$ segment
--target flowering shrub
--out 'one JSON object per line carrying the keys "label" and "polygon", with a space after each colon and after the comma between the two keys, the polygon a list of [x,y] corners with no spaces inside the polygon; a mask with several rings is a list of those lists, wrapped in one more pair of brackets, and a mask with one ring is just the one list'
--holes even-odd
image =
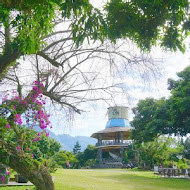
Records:
{"label": "flowering shrub", "polygon": [[[7,93],[2,99],[2,103],[0,106],[0,139],[4,140],[8,144],[10,143],[14,147],[17,152],[21,151],[28,155],[32,158],[34,157],[32,146],[32,144],[40,140],[41,135],[45,133],[46,137],[50,134],[46,132],[47,127],[52,127],[49,119],[50,115],[46,113],[45,106],[45,100],[42,94],[43,84],[39,83],[40,82],[35,81],[32,90],[26,97],[22,97],[17,94],[17,92],[12,93],[11,98]],[[37,133],[30,133],[29,128],[22,126],[25,120],[31,131],[35,125],[39,126],[43,132]],[[4,149],[0,150],[0,156],[4,151],[6,154],[7,149],[5,146]],[[1,176],[1,181],[3,181],[6,176]],[[8,160],[8,157],[4,158]],[[36,134],[36,136],[33,135]]]}
{"label": "flowering shrub", "polygon": [[8,171],[4,174],[0,174],[0,183],[8,183],[8,181],[10,177],[11,174],[10,171]]}

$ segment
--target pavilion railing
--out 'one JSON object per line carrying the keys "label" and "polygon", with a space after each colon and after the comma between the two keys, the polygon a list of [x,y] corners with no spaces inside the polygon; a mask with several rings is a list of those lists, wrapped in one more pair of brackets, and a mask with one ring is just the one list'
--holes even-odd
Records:
{"label": "pavilion railing", "polygon": [[103,141],[95,144],[97,145],[95,146],[106,146],[119,145],[127,145],[127,146],[132,144],[132,141],[122,141],[124,142],[118,141]]}

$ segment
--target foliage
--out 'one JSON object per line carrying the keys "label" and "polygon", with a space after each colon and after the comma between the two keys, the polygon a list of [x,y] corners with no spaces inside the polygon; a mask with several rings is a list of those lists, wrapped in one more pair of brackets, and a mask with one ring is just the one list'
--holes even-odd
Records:
{"label": "foliage", "polygon": [[[51,31],[52,25],[52,21],[55,15],[55,2],[51,1],[47,1],[42,3],[34,1],[28,1],[23,3],[22,1],[8,1],[4,0],[6,1],[1,1],[0,8],[1,6],[1,13],[0,11],[1,18],[0,22],[2,27],[3,24],[5,28],[13,28],[11,29],[15,31],[16,36],[12,39],[11,40],[10,38],[11,42],[9,45],[10,50],[14,51],[14,50],[18,48],[19,50],[25,54],[30,54],[35,52],[40,49],[40,44],[41,40],[39,40],[41,37]],[[13,18],[10,20],[11,16]]]}
{"label": "foliage", "polygon": [[140,162],[142,165],[145,164],[147,168],[148,167],[152,168],[155,164],[156,165],[162,164],[163,167],[171,167],[171,162],[173,162],[176,164],[183,162],[184,165],[184,162],[177,158],[179,157],[177,157],[180,153],[180,156],[183,152],[184,147],[177,141],[173,138],[161,137],[155,139],[151,142],[148,142],[136,145],[136,150],[137,148],[140,154]]}
{"label": "foliage", "polygon": [[184,158],[189,159],[190,161],[190,137],[187,137],[184,141],[182,138],[181,145],[184,146],[184,150],[183,154]]}
{"label": "foliage", "polygon": [[177,80],[169,80],[169,87],[171,90],[171,97],[169,98],[170,106],[170,112],[172,120],[172,131],[174,134],[178,134],[184,136],[189,133],[190,133],[190,127],[189,129],[190,121],[190,95],[189,97],[190,91],[190,67],[187,67],[182,71],[176,74],[180,78]]}
{"label": "foliage", "polygon": [[78,141],[77,141],[75,145],[74,146],[73,150],[73,154],[76,155],[79,153],[80,153],[81,149],[81,147]]}
{"label": "foliage", "polygon": [[111,0],[106,6],[106,10],[108,13],[106,17],[107,22],[109,31],[111,31],[108,36],[112,39],[118,38],[127,37],[133,41],[142,49],[150,50],[151,46],[160,43],[161,46],[165,48],[171,49],[175,51],[178,49],[183,52],[185,51],[183,40],[188,34],[186,30],[189,30],[189,14],[188,12],[189,8],[189,4],[188,0],[168,1],[164,1],[156,0],[152,1],[144,0],[131,0],[127,1],[119,0]]}
{"label": "foliage", "polygon": [[136,140],[138,142],[146,142],[151,141],[155,138],[163,134],[168,134],[170,131],[171,124],[169,111],[168,106],[169,106],[167,101],[163,98],[159,100],[156,100],[152,98],[147,98],[147,99],[139,101],[136,107],[132,109],[134,116],[133,120],[131,123],[134,128],[132,132],[132,138]]}
{"label": "foliage", "polygon": [[177,167],[180,169],[187,169],[189,167],[186,160],[179,160],[177,163]]}
{"label": "foliage", "polygon": [[190,91],[190,67],[186,67],[182,72],[177,73],[178,79],[176,80],[169,79],[168,81],[169,85],[168,89],[171,90],[171,96],[167,100],[163,98],[159,100],[155,100],[151,98],[148,98],[144,100],[140,100],[136,107],[132,109],[135,116],[132,122],[134,129],[132,133],[132,138],[139,142],[143,142],[151,141],[158,136],[164,134],[172,134],[184,136],[190,133],[190,127],[189,129],[190,121],[190,95],[189,97]]}
{"label": "foliage", "polygon": [[5,173],[0,173],[0,184],[5,182],[10,181],[8,179],[10,178],[11,172],[8,170],[7,169]]}
{"label": "foliage", "polygon": [[[91,166],[95,164],[97,155],[97,151],[96,147],[92,145],[88,145],[86,149],[82,152],[77,152],[77,154],[74,154],[74,150],[73,153],[68,151],[62,150],[55,154],[54,159],[57,165],[64,167],[62,168],[67,168],[66,164],[68,161],[72,168],[78,168],[87,166]],[[78,144],[77,142],[76,144]]]}
{"label": "foliage", "polygon": [[63,150],[59,151],[56,155],[55,153],[54,159],[57,164],[58,165],[64,167],[62,168],[66,168],[67,167],[66,163],[69,162],[69,163],[71,166],[71,167],[75,166],[78,162],[78,161],[75,155],[71,152]]}
{"label": "foliage", "polygon": [[[64,19],[72,19],[73,34],[73,38],[77,45],[80,43],[87,37],[97,38],[98,33],[100,26],[99,18],[101,20],[101,15],[99,11],[92,6],[87,0],[79,1],[70,1],[52,0],[48,1],[46,0],[42,2],[36,1],[27,1],[23,2],[18,0],[16,1],[8,1],[4,0],[6,1],[1,1],[0,7],[2,8],[0,13],[1,17],[0,23],[4,25],[5,27],[9,27],[16,31],[16,35],[12,41],[11,45],[13,49],[18,48],[21,52],[25,54],[29,54],[34,53],[40,49],[40,45],[43,41],[42,42],[42,38],[50,32],[52,31],[53,23],[53,19],[57,16],[56,13],[57,12],[61,13]],[[12,19],[9,20],[10,15],[12,15]],[[17,10],[17,12],[14,11]]]}
{"label": "foliage", "polygon": [[[45,100],[43,99],[42,92],[43,84],[35,81],[32,89],[25,98],[21,93],[14,92],[11,96],[7,94],[2,98],[2,102],[0,106],[0,142],[1,146],[0,153],[1,154],[0,161],[14,169],[19,173],[25,176],[30,180],[36,185],[37,189],[46,189],[46,184],[49,189],[53,189],[54,186],[49,173],[45,167],[38,161],[42,161],[41,154],[42,154],[36,146],[37,140],[38,142],[42,136],[42,142],[44,142],[48,139],[44,139],[43,135],[48,136],[46,129],[51,126],[49,119],[49,115],[46,113],[44,105],[45,105]],[[54,141],[49,144],[52,146],[52,151],[48,153],[47,149],[43,150],[45,154],[49,156],[52,155],[53,147],[55,147],[59,149],[59,145],[57,145]],[[38,133],[33,131],[31,128],[37,124],[42,132]],[[44,177],[49,180],[47,184],[39,183],[40,178],[43,179]],[[30,127],[27,128],[23,126],[23,118]],[[38,172],[38,178],[35,177],[35,172]],[[43,173],[40,171],[43,170]]]}
{"label": "foliage", "polygon": [[29,141],[32,137],[40,136],[39,140],[31,143],[30,148],[28,148],[28,152],[30,152],[33,158],[34,159],[38,161],[42,164],[47,167],[50,172],[55,172],[57,167],[57,165],[54,159],[54,155],[59,151],[61,147],[60,143],[59,143],[53,139],[49,138],[45,133],[40,134],[40,133],[27,127],[23,127],[27,134],[25,139]]}
{"label": "foliage", "polygon": [[40,47],[46,45],[45,40],[46,36],[53,32],[53,27],[58,24],[54,22],[54,18],[60,18],[60,21],[69,20],[72,33],[72,39],[78,48],[87,38],[88,42],[99,40],[103,43],[107,38],[114,42],[118,39],[123,38],[128,38],[134,42],[143,50],[150,50],[152,46],[159,43],[162,47],[176,51],[178,49],[184,53],[185,49],[183,41],[187,37],[189,29],[189,4],[188,0],[174,1],[166,1],[154,0],[154,2],[150,1],[132,0],[128,1],[118,0],[111,0],[104,4],[104,6],[99,9],[94,7],[88,0],[75,1],[49,0],[45,0],[41,2],[29,0],[30,1],[10,0],[4,0],[0,2],[0,28],[5,31],[5,36],[0,57],[1,66],[0,71],[1,74],[5,73],[9,68],[12,65],[16,64],[16,60],[23,55],[28,55],[36,53],[40,50]]}
{"label": "foliage", "polygon": [[97,156],[97,149],[96,147],[92,145],[88,145],[86,149],[85,148],[84,152],[82,152],[78,154],[77,153],[77,158],[79,161],[79,163],[80,167],[87,166],[91,166],[95,164]]}
{"label": "foliage", "polygon": [[[44,105],[45,103],[41,94],[41,89],[39,89],[43,86],[37,82],[35,82],[33,89],[29,95],[25,98],[24,97],[20,97],[16,92],[13,92],[13,97],[10,99],[8,99],[8,94],[5,95],[2,100],[2,104],[0,106],[0,114],[1,134],[0,136],[2,140],[8,144],[9,143],[13,143],[16,149],[19,150],[29,151],[30,145],[34,142],[40,140],[40,135],[44,132],[45,132],[47,136],[48,134],[45,129],[49,126],[50,126],[49,116],[45,111]],[[27,125],[36,125],[36,123],[39,123],[39,126],[43,132],[41,134],[39,133],[35,135],[37,136],[33,136],[34,133],[30,133],[30,130],[27,129],[22,126],[21,126],[23,122],[21,116],[24,112]]]}
{"label": "foliage", "polygon": [[45,135],[41,135],[40,138],[40,140],[36,142],[36,146],[38,147],[40,151],[43,155],[43,157],[47,159],[52,157],[57,151],[58,153],[61,147],[60,143],[59,143],[53,139],[49,138],[44,134]]}

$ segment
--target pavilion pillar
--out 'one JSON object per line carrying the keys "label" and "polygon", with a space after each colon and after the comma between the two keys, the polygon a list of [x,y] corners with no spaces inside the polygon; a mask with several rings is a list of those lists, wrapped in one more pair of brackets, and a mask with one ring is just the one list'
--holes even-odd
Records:
{"label": "pavilion pillar", "polygon": [[102,144],[102,134],[99,134],[98,137],[98,145],[101,146]]}
{"label": "pavilion pillar", "polygon": [[123,144],[124,136],[123,132],[120,133],[121,143],[121,155],[122,161],[124,158],[125,154],[125,150]]}
{"label": "pavilion pillar", "polygon": [[102,164],[102,148],[98,148],[98,158],[99,164]]}
{"label": "pavilion pillar", "polygon": [[125,155],[125,151],[124,146],[121,146],[121,157],[123,161]]}
{"label": "pavilion pillar", "polygon": [[[98,149],[98,158],[99,164],[102,164],[102,148],[100,147]],[[98,137],[98,146],[100,146],[102,145],[102,134],[99,134]]]}
{"label": "pavilion pillar", "polygon": [[120,133],[121,139],[121,144],[123,144],[124,136],[123,132]]}

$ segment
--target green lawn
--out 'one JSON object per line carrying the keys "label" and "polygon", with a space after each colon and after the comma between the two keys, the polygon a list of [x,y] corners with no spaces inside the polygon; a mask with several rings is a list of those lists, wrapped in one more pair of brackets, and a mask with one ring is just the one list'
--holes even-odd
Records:
{"label": "green lawn", "polygon": [[[98,169],[80,170],[64,169],[60,169],[54,174],[55,178],[55,189],[58,190],[116,190],[163,190],[167,189],[168,190],[190,190],[190,181],[186,179],[170,179],[162,178],[153,174],[153,172],[139,171],[123,169]],[[24,187],[1,187],[0,189],[5,190],[26,190],[26,186]],[[34,189],[31,187],[27,187],[31,190]]]}

